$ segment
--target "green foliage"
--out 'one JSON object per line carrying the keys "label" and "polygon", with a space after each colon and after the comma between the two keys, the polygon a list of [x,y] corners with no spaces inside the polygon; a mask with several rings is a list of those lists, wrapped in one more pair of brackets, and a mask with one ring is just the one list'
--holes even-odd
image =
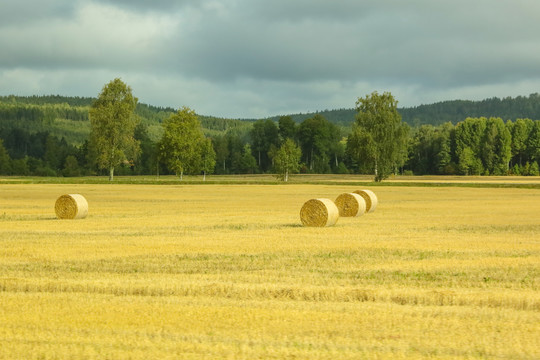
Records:
{"label": "green foliage", "polygon": [[540,176],[540,169],[537,162],[535,162],[537,161],[533,162],[529,168],[529,174],[527,175],[534,176]]}
{"label": "green foliage", "polygon": [[167,119],[163,122],[164,133],[159,145],[160,158],[167,166],[172,171],[182,180],[184,173],[197,173],[201,167],[201,160],[202,154],[201,150],[202,144],[205,140],[198,118],[194,111],[186,107],[182,107],[178,112]]}
{"label": "green foliage", "polygon": [[12,169],[12,173],[15,174],[25,176],[30,175],[30,170],[28,164],[28,159],[29,158],[25,157],[24,158],[16,159],[13,160],[11,165]]}
{"label": "green foliage", "polygon": [[[418,126],[413,129],[411,138],[407,140],[408,149],[400,152],[392,171],[412,172],[416,174],[504,174],[508,173],[528,175],[540,160],[540,120],[531,120],[540,118],[537,112],[540,96],[491,99],[480,102],[448,102],[423,106],[412,109],[397,109],[410,124],[437,124],[446,119],[450,121],[438,126]],[[371,157],[368,137],[360,131],[347,138],[354,115],[352,108],[306,114],[288,115],[259,121],[226,119],[207,116],[198,116],[204,135],[211,137],[216,163],[212,170],[219,174],[255,173],[269,171],[274,166],[277,151],[286,139],[293,139],[301,146],[305,172],[322,173],[373,172],[373,164],[365,160]],[[57,96],[40,96],[26,97],[9,96],[0,98],[0,138],[9,161],[1,160],[0,174],[18,174],[19,169],[24,174],[50,176],[67,174],[65,168],[68,155],[76,158],[81,175],[101,173],[97,167],[97,149],[88,146],[90,130],[89,109],[95,99]],[[163,164],[158,161],[158,143],[164,132],[163,122],[177,112],[172,109],[137,103],[133,114],[139,122],[133,137],[140,144],[141,154],[134,161],[122,162],[115,171],[124,174],[145,174],[168,173]],[[504,131],[501,119],[490,117],[474,117],[495,114],[503,118],[518,119],[506,122]],[[205,173],[202,166],[194,166],[190,173]],[[463,120],[467,118],[480,119],[477,129],[470,126],[475,120]],[[462,154],[464,147],[469,147],[472,154]],[[508,160],[508,134],[510,134],[510,159]],[[260,132],[252,131],[256,122],[259,128]],[[244,144],[254,144],[247,152]],[[12,164],[13,160],[18,160],[13,171]],[[400,166],[408,156],[404,167]]]}
{"label": "green foliage", "polygon": [[509,122],[507,127],[510,127],[511,135],[511,144],[512,142],[511,148],[512,156],[515,162],[517,162],[520,166],[523,165],[523,161],[526,157],[527,147],[527,142],[531,131],[533,126],[533,121],[529,119],[518,119],[513,123]]}
{"label": "green foliage", "polygon": [[535,121],[529,134],[529,136],[526,142],[527,145],[526,150],[526,154],[528,158],[532,161],[536,161],[536,162],[540,163],[540,120]]}
{"label": "green foliage", "polygon": [[297,129],[296,124],[292,118],[291,116],[281,116],[278,121],[279,135],[281,140],[284,141],[287,139],[295,139],[297,134]]}
{"label": "green foliage", "polygon": [[275,169],[277,178],[286,182],[287,182],[289,178],[289,174],[297,173],[300,168],[300,161],[302,153],[301,150],[292,139],[288,138],[283,142],[282,146],[278,149],[275,157],[274,158],[274,169]]}
{"label": "green foliage", "polygon": [[11,172],[11,159],[6,149],[3,144],[3,141],[0,137],[0,175],[9,175]]}
{"label": "green foliage", "polygon": [[252,154],[252,150],[250,144],[245,144],[242,151],[240,156],[236,163],[236,160],[233,168],[236,168],[239,173],[253,174],[257,172],[257,161]]}
{"label": "green foliage", "polygon": [[68,177],[76,177],[81,176],[81,171],[76,157],[72,155],[68,155],[65,160],[62,172],[63,176]]}
{"label": "green foliage", "polygon": [[204,180],[206,179],[206,175],[214,173],[216,162],[216,154],[212,145],[211,139],[205,138],[200,143],[200,152],[201,156],[200,160],[201,160],[200,168],[204,176]]}
{"label": "green foliage", "polygon": [[341,148],[337,145],[341,139],[340,133],[339,129],[320,114],[316,114],[314,117],[304,120],[298,128],[297,135],[305,162],[308,167],[309,171],[317,173],[325,173],[330,172],[330,159],[334,157]]}
{"label": "green foliage", "polygon": [[250,133],[252,144],[252,149],[256,157],[259,168],[264,172],[270,169],[271,165],[271,160],[269,157],[268,153],[272,146],[277,147],[279,144],[279,137],[278,128],[273,120],[260,120],[255,122]]}
{"label": "green foliage", "polygon": [[90,143],[96,154],[96,160],[98,168],[109,170],[109,180],[113,180],[114,172],[114,168],[127,161],[136,159],[139,152],[139,144],[134,137],[134,132],[139,120],[134,116],[134,112],[138,98],[133,97],[131,88],[117,78],[105,85],[97,100],[92,105],[89,111],[89,115],[91,124]]}
{"label": "green foliage", "polygon": [[447,122],[454,124],[463,121],[468,117],[491,117],[495,116],[504,119],[514,119],[523,118],[540,119],[540,96],[537,92],[528,96],[508,97],[502,99],[495,97],[479,101],[455,100],[426,105],[422,105],[415,107],[399,109],[402,119],[410,125],[418,127],[423,124],[440,125]]}
{"label": "green foliage", "polygon": [[407,125],[401,121],[401,117],[397,110],[397,102],[389,92],[379,95],[376,91],[364,98],[359,98],[356,104],[358,113],[354,124],[352,133],[349,137],[348,152],[358,162],[364,162],[373,169],[375,176],[375,181],[379,182],[386,178],[405,162],[407,138],[409,129]]}

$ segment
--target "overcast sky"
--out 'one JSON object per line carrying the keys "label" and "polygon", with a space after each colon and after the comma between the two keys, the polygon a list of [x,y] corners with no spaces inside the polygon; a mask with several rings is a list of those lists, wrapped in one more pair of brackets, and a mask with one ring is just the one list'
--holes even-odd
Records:
{"label": "overcast sky", "polygon": [[238,118],[254,118],[310,111],[354,107],[356,99],[376,91],[391,91],[402,108],[452,99],[480,100],[485,98],[527,95],[540,91],[540,1],[535,0],[181,0],[0,0],[0,95],[40,95],[97,96],[105,84],[118,76],[130,86],[142,103],[177,108],[187,105],[199,114]]}

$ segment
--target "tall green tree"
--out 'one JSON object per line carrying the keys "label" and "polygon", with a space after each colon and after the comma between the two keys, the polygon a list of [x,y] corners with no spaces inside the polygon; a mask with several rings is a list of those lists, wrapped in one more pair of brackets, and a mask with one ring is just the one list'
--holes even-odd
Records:
{"label": "tall green tree", "polygon": [[388,91],[381,94],[374,92],[364,98],[359,98],[356,103],[357,116],[347,143],[349,153],[357,163],[367,163],[375,175],[375,181],[379,182],[388,177],[398,167],[404,164],[409,128],[402,120],[397,110],[397,101]]}
{"label": "tall green tree", "polygon": [[439,127],[438,130],[436,161],[437,171],[438,174],[454,174],[455,168],[454,164],[452,162],[452,139],[453,135],[454,127],[450,122],[446,122]]}
{"label": "tall green tree", "polygon": [[132,89],[118,78],[116,78],[104,86],[96,101],[92,105],[89,111],[89,115],[91,127],[90,140],[90,144],[96,155],[97,166],[101,169],[107,169],[109,172],[109,181],[113,180],[115,168],[127,160],[135,160],[139,152],[139,143],[134,137],[134,131],[139,121],[134,112],[137,102],[137,98],[132,95]]}
{"label": "tall green tree", "polygon": [[161,140],[159,144],[160,156],[170,170],[174,172],[182,181],[184,173],[195,173],[199,171],[201,162],[201,145],[205,139],[200,123],[197,116],[194,111],[187,107],[183,107],[177,113],[172,115],[163,122],[164,132]]}
{"label": "tall green tree", "polygon": [[292,139],[289,138],[284,141],[282,145],[278,150],[274,159],[274,167],[278,178],[286,182],[287,182],[289,178],[289,174],[297,173],[300,168],[300,162],[302,154],[300,149]]}
{"label": "tall green tree", "polygon": [[463,175],[480,175],[484,173],[484,168],[481,160],[482,146],[482,140],[484,139],[485,135],[487,120],[486,118],[468,118],[463,121],[458,123],[455,128],[455,154],[458,161],[458,166]]}
{"label": "tall green tree", "polygon": [[540,165],[540,120],[535,120],[532,126],[527,142],[526,153],[528,158],[531,162],[535,162]]}
{"label": "tall green tree", "polygon": [[511,134],[501,118],[490,118],[486,120],[486,126],[484,136],[482,140],[481,150],[481,160],[482,158],[484,168],[487,174],[496,175],[505,175],[509,169],[509,165],[511,158]]}
{"label": "tall green tree", "polygon": [[533,127],[533,121],[530,119],[518,119],[511,125],[511,147],[513,162],[519,164],[519,166],[523,166],[526,160],[527,155],[528,139]]}
{"label": "tall green tree", "polygon": [[204,138],[200,144],[200,168],[203,174],[203,181],[207,180],[206,179],[206,175],[214,172],[216,164],[216,154],[212,145],[212,139]]}

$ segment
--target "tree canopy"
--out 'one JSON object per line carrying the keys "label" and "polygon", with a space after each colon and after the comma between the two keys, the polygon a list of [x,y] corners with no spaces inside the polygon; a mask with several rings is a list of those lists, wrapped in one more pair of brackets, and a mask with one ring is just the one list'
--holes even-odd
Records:
{"label": "tree canopy", "polygon": [[208,172],[208,165],[211,164],[215,165],[215,153],[208,148],[208,144],[202,131],[200,123],[196,114],[193,110],[187,107],[183,107],[175,114],[166,119],[163,124],[164,130],[163,136],[159,144],[160,156],[161,160],[183,180],[183,173],[197,173],[200,171]]}
{"label": "tree canopy", "polygon": [[364,98],[359,98],[356,103],[357,115],[348,143],[348,153],[359,162],[364,162],[366,166],[371,167],[375,175],[375,181],[381,181],[386,178],[406,161],[407,138],[409,127],[401,121],[401,116],[397,110],[397,100],[388,92],[381,94],[374,92]]}
{"label": "tree canopy", "polygon": [[90,144],[95,156],[96,163],[99,168],[109,170],[109,180],[113,181],[114,169],[123,162],[133,160],[137,157],[139,150],[139,144],[134,137],[134,132],[139,120],[134,116],[134,112],[137,102],[137,98],[133,97],[131,88],[124,83],[117,77],[106,85],[92,105],[89,111],[89,116],[91,125],[90,140]]}

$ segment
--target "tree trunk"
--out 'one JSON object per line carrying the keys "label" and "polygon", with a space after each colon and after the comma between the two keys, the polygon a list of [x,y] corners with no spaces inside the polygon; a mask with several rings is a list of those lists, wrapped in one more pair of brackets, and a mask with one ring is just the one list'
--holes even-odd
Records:
{"label": "tree trunk", "polygon": [[180,173],[180,181],[184,180],[183,179],[183,170],[181,170]]}
{"label": "tree trunk", "polygon": [[378,169],[378,164],[376,159],[375,162],[374,166],[375,178],[375,182],[382,182],[380,181],[383,179],[379,178]]}
{"label": "tree trunk", "polygon": [[287,182],[288,180],[288,168],[285,173],[285,176],[284,181]]}
{"label": "tree trunk", "polygon": [[203,183],[206,179],[206,171],[203,171]]}
{"label": "tree trunk", "polygon": [[114,175],[114,167],[111,167],[109,170],[109,181],[113,181]]}

